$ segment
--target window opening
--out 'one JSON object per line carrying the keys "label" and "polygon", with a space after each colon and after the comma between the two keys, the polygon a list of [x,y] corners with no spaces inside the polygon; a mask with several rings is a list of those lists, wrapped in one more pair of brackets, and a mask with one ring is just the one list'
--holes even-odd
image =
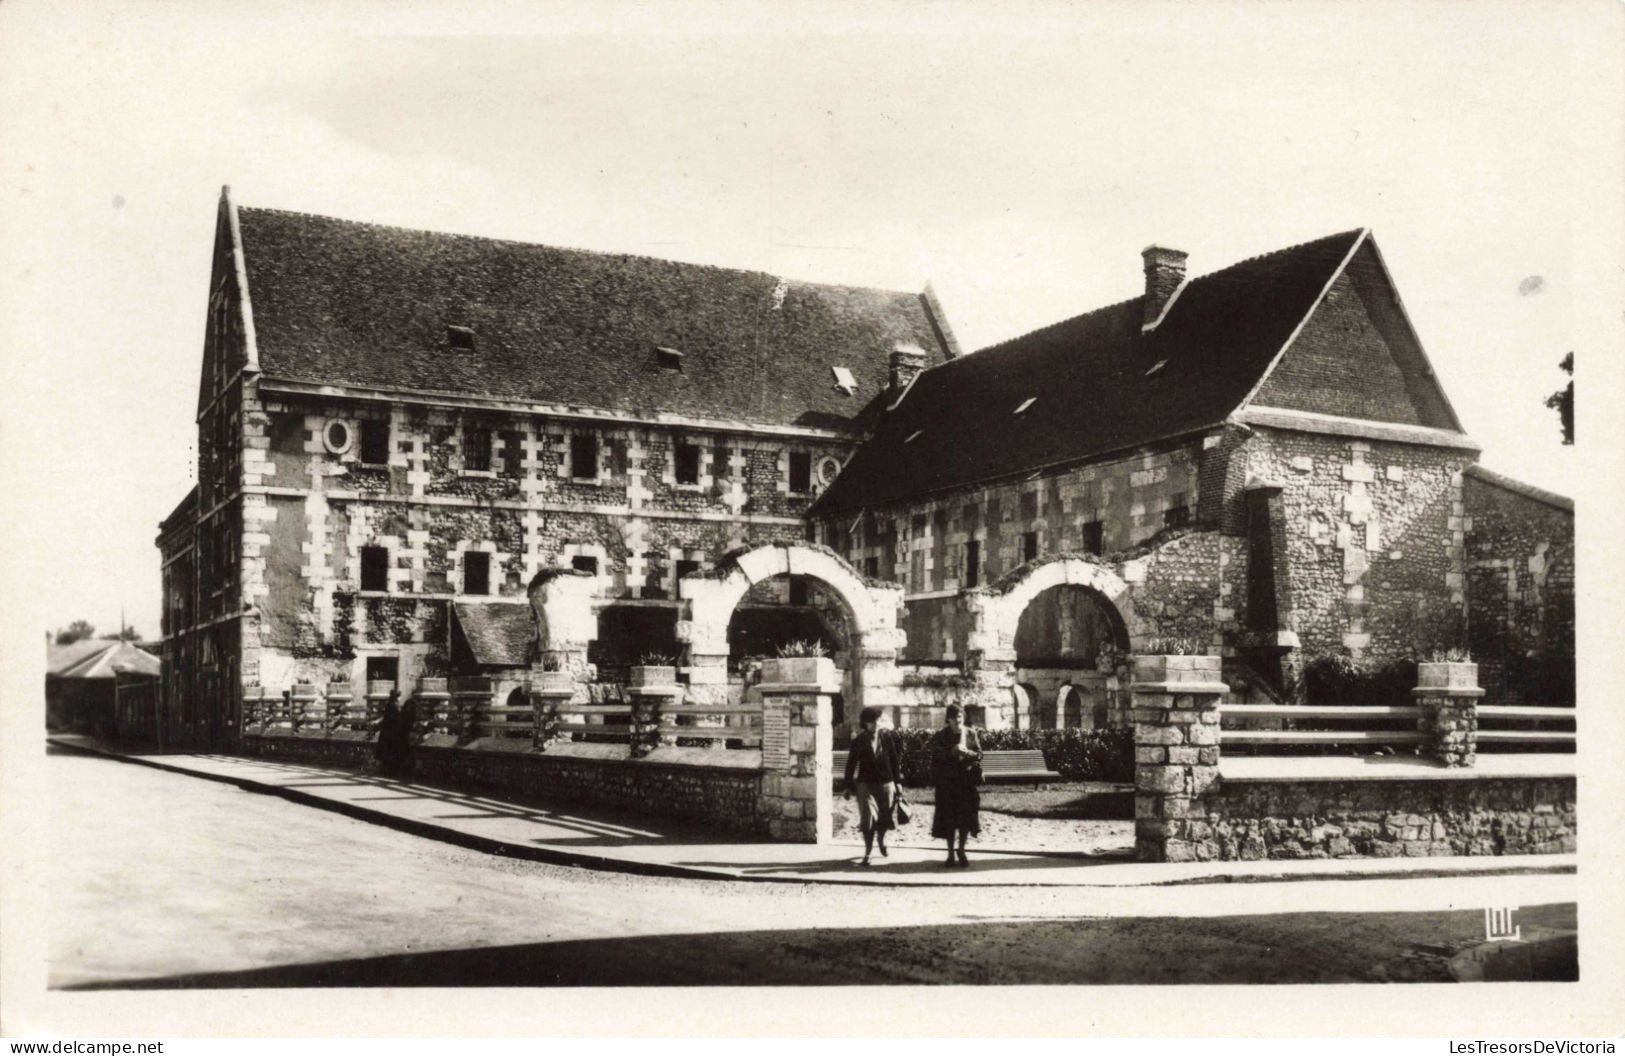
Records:
{"label": "window opening", "polygon": [[476,349],[475,332],[471,327],[453,325],[447,325],[447,344],[452,351],[472,352]]}
{"label": "window opening", "polygon": [[571,561],[573,569],[597,575],[599,570],[598,557],[591,555],[575,555]]}
{"label": "window opening", "polygon": [[980,542],[973,540],[965,543],[965,557],[964,586],[968,588],[975,587],[979,584]]}
{"label": "window opening", "polygon": [[360,551],[361,561],[361,578],[360,589],[364,591],[387,591],[389,587],[388,577],[389,563],[388,548],[379,546],[363,546]]}
{"label": "window opening", "polygon": [[1022,550],[1024,562],[1029,562],[1037,558],[1039,551],[1039,537],[1036,531],[1022,533]]}
{"label": "window opening", "polygon": [[1084,524],[1082,530],[1082,544],[1084,552],[1095,555],[1103,554],[1103,523],[1099,521],[1092,521]]}
{"label": "window opening", "polygon": [[370,464],[387,464],[389,460],[390,422],[386,419],[380,420],[364,420],[361,424],[361,461]]}
{"label": "window opening", "polygon": [[577,433],[571,439],[571,476],[577,479],[596,479],[599,472],[599,448],[598,439],[594,434]]}
{"label": "window opening", "polygon": [[793,492],[807,492],[811,490],[811,455],[805,452],[790,452],[789,457],[789,490]]}
{"label": "window opening", "polygon": [[463,593],[473,595],[485,595],[490,593],[490,555],[484,552],[468,551],[463,554]]}
{"label": "window opening", "polygon": [[394,682],[398,680],[398,658],[393,656],[375,656],[366,658],[366,680],[371,681]]}
{"label": "window opening", "polygon": [[674,467],[676,483],[687,485],[699,484],[700,470],[700,448],[696,445],[680,443],[675,446],[674,457]]}
{"label": "window opening", "polygon": [[465,470],[484,471],[491,469],[491,432],[486,429],[464,428],[464,466]]}
{"label": "window opening", "polygon": [[681,372],[683,368],[683,353],[678,349],[667,346],[656,346],[657,365],[663,369]]}
{"label": "window opening", "polygon": [[700,567],[700,562],[696,560],[680,559],[675,562],[675,569],[674,571],[675,579],[678,583],[685,577],[699,571]]}

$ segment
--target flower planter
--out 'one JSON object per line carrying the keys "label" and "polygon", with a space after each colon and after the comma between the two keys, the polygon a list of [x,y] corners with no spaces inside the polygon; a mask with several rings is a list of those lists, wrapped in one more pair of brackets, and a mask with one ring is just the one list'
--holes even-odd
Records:
{"label": "flower planter", "polygon": [[763,659],[762,664],[761,684],[766,685],[818,685],[822,686],[838,684],[839,678],[833,659],[828,657],[780,657]]}
{"label": "flower planter", "polygon": [[629,685],[636,687],[648,687],[671,686],[676,685],[676,667],[665,665],[632,665],[629,670]]}
{"label": "flower planter", "polygon": [[1173,683],[1182,682],[1215,683],[1221,681],[1222,658],[1202,655],[1169,655],[1156,654],[1133,656],[1133,681],[1137,683]]}
{"label": "flower planter", "polygon": [[572,695],[575,687],[574,675],[567,671],[543,671],[531,673],[531,692],[536,694],[553,695]]}
{"label": "flower planter", "polygon": [[1478,676],[1478,665],[1474,662],[1451,662],[1422,662],[1417,665],[1418,690],[1435,688],[1462,689],[1479,689]]}

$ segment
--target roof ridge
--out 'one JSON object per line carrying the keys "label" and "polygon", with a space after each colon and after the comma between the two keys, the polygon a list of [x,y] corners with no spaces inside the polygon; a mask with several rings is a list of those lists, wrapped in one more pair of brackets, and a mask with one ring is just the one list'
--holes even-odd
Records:
{"label": "roof ridge", "polygon": [[629,253],[473,234],[448,230],[379,223],[304,211],[268,207],[237,205],[238,213],[260,213],[317,220],[359,228],[416,235],[425,235],[476,242],[547,250],[593,258],[643,261],[686,268],[701,269],[737,276],[756,276],[776,282],[782,281],[827,290],[872,292],[903,296],[919,296],[920,291],[883,287],[821,282],[783,275],[752,268],[740,268],[694,261],[687,261],[638,253]]}
{"label": "roof ridge", "polygon": [[[1289,254],[1319,243],[1331,242],[1338,239],[1357,236],[1370,231],[1370,227],[1360,227],[1311,239],[1241,259],[1208,272],[1188,278],[1182,287],[1207,280],[1243,266]],[[1016,342],[1026,340],[1100,313],[1120,309],[1143,300],[1143,294],[1091,309],[1036,328],[979,349],[978,353],[996,351]],[[946,365],[937,363],[931,369]]]}

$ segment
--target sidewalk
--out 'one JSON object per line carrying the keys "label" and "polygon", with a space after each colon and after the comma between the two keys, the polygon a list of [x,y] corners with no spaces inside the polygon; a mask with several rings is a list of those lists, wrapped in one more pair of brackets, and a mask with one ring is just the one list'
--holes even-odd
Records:
{"label": "sidewalk", "polygon": [[856,864],[862,848],[855,840],[825,845],[769,843],[672,820],[571,806],[562,808],[530,806],[419,783],[408,783],[333,767],[228,756],[193,754],[140,755],[127,753],[80,735],[51,735],[49,744],[224,783],[436,840],[507,857],[648,875],[714,879],[906,886],[969,886],[1144,887],[1204,883],[1490,875],[1575,872],[1575,855],[1402,859],[1347,859],[1150,864],[1117,857],[973,850],[971,869],[942,869],[938,849],[899,847],[867,869]]}

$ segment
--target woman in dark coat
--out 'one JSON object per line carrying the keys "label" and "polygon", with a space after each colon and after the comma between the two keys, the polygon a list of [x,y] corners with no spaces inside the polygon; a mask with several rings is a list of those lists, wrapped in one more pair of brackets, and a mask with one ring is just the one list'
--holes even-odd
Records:
{"label": "woman in dark coat", "polygon": [[961,710],[951,704],[946,711],[946,726],[934,735],[931,742],[935,788],[935,801],[932,836],[947,841],[946,866],[967,867],[966,842],[969,835],[979,835],[979,790],[980,768],[983,752],[975,730],[961,724]]}

